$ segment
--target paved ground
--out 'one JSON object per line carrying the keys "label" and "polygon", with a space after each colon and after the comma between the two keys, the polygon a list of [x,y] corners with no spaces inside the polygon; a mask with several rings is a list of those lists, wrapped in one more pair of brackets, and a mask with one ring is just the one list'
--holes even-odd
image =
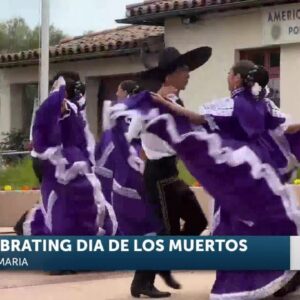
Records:
{"label": "paved ground", "polygon": [[[75,275],[61,276],[53,276],[40,272],[8,272],[4,271],[0,273],[0,299],[3,300],[53,300],[87,300],[121,300],[132,299],[129,292],[129,288],[132,278],[133,272],[113,272],[91,273],[83,273]],[[162,290],[171,291],[173,295],[172,299],[179,300],[185,299],[189,300],[198,299],[196,300],[208,299],[210,290],[214,279],[214,272],[176,272],[176,278],[183,284],[183,289],[179,291],[172,291],[166,287],[164,283],[158,278],[156,286]],[[0,235],[14,235],[13,229],[9,227],[0,227]]]}
{"label": "paved ground", "polygon": [[[127,272],[121,273],[91,273],[66,276],[50,276],[42,273],[26,272],[1,272],[0,295],[0,300],[37,300],[41,299],[46,300],[86,300],[126,300],[131,299],[129,292],[129,288],[132,277],[132,273]],[[175,292],[167,288],[161,280],[157,280],[157,286],[162,290],[170,290],[173,294],[172,300],[203,300],[209,299],[209,292],[214,279],[214,272],[176,272],[176,278],[183,284],[183,289]]]}
{"label": "paved ground", "polygon": [[[132,272],[117,272],[89,273],[65,276],[52,276],[39,272],[1,272],[0,291],[0,299],[3,300],[94,300],[128,300],[132,299],[129,293],[129,288],[132,277]],[[215,277],[215,272],[188,272],[176,272],[175,276],[183,284],[183,289],[178,291],[168,289],[162,281],[158,279],[156,284],[158,288],[172,292],[171,300],[209,300],[209,293]],[[292,300],[300,299],[300,292],[295,294],[281,299]]]}
{"label": "paved ground", "polygon": [[0,227],[0,236],[3,235],[15,235],[14,231],[12,227]]}

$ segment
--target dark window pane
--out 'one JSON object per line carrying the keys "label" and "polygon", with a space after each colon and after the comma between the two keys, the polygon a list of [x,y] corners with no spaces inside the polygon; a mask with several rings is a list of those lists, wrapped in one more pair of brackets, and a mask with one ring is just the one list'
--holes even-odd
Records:
{"label": "dark window pane", "polygon": [[249,59],[255,63],[255,64],[260,65],[264,65],[265,63],[265,57],[264,52],[260,52],[262,53],[255,53],[249,54]]}
{"label": "dark window pane", "polygon": [[270,55],[270,65],[271,69],[273,67],[280,67],[280,52],[272,52]]}
{"label": "dark window pane", "polygon": [[30,128],[31,124],[34,105],[35,100],[38,96],[38,85],[36,84],[28,84],[24,86],[23,93],[23,106],[22,104],[23,110],[23,117],[22,115],[23,121],[23,129],[24,131],[29,133]]}

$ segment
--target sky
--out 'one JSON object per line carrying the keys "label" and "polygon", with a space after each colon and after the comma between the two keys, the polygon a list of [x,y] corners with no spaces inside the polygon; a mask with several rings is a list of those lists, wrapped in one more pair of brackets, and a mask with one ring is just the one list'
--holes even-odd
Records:
{"label": "sky", "polygon": [[[81,35],[88,30],[97,31],[116,27],[122,25],[117,23],[113,20],[125,17],[125,6],[129,4],[142,2],[142,0],[50,0],[50,23],[56,27],[63,30],[68,36],[74,36]],[[11,18],[16,17],[23,17],[28,25],[32,28],[40,23],[41,0],[1,0],[0,18],[0,22],[6,21]]]}

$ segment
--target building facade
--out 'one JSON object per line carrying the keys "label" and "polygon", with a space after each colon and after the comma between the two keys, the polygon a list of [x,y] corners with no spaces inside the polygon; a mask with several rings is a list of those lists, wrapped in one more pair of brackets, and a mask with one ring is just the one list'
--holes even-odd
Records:
{"label": "building facade", "polygon": [[[300,2],[291,0],[152,0],[126,6],[126,17],[116,22],[131,24],[127,26],[61,41],[59,45],[50,48],[50,79],[57,71],[77,71],[87,86],[88,116],[92,131],[96,136],[101,130],[101,116],[102,102],[106,99],[112,99],[119,82],[126,79],[134,79],[137,73],[144,69],[146,64],[157,59],[158,53],[166,46],[175,46],[182,52],[201,46],[211,46],[213,50],[212,58],[199,69],[191,73],[190,83],[182,96],[185,100],[187,106],[195,110],[205,102],[229,95],[227,84],[227,75],[232,65],[240,59],[249,59],[266,67],[270,74],[270,97],[286,113],[296,120],[300,119],[299,99],[300,91],[299,77],[300,73]],[[32,114],[33,99],[32,92],[37,85],[39,77],[39,50],[30,50],[19,53],[0,55],[0,132],[8,132],[14,129],[28,129]]]}
{"label": "building facade", "polygon": [[[133,25],[100,32],[65,40],[58,45],[50,48],[50,80],[58,71],[71,71],[78,72],[86,85],[87,95],[87,114],[92,132],[97,136],[101,130],[102,102],[107,99],[115,99],[115,93],[118,85],[122,80],[134,79],[137,73],[143,70],[145,61],[154,59],[164,46],[163,35],[164,31],[163,27]],[[29,131],[32,114],[34,98],[38,96],[39,66],[39,49],[17,53],[0,55],[0,134],[14,130]]]}
{"label": "building facade", "polygon": [[252,59],[255,63],[264,65],[269,71],[271,80],[269,86],[271,90],[270,97],[288,114],[294,119],[300,119],[299,99],[300,87],[298,80],[300,73],[300,5],[299,1],[241,0],[196,0],[190,1],[184,0],[166,1],[145,1],[139,4],[127,6],[126,11],[126,18],[117,22],[136,24],[165,25],[165,46],[175,46],[182,52],[201,46],[211,46],[213,50],[212,56],[208,63],[192,73],[190,83],[183,95],[187,104],[192,108],[197,109],[199,105],[207,101],[223,97],[228,95],[227,80],[227,74],[233,64],[240,59]]}

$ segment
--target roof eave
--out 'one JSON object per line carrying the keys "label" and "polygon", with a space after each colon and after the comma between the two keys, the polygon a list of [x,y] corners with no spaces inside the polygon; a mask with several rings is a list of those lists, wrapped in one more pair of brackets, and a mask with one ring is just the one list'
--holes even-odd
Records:
{"label": "roof eave", "polygon": [[[103,52],[85,53],[69,55],[65,55],[54,57],[50,57],[49,61],[51,62],[49,63],[56,63],[70,61],[74,61],[87,60],[101,58],[108,58],[125,56],[135,54],[139,54],[141,50],[140,48],[132,48],[130,49],[123,49],[107,51]],[[6,62],[1,62],[0,65],[0,69],[7,68],[23,67],[27,66],[36,65],[40,62],[38,58],[36,59],[21,60]]]}
{"label": "roof eave", "polygon": [[146,25],[164,25],[164,21],[169,18],[176,17],[187,17],[195,15],[210,13],[215,12],[222,12],[230,10],[239,9],[243,9],[259,7],[271,5],[275,5],[282,4],[288,2],[285,0],[277,0],[276,4],[273,0],[245,0],[247,1],[240,2],[220,4],[208,6],[203,6],[199,7],[182,9],[151,13],[151,14],[140,15],[116,20],[117,23],[123,24]]}

